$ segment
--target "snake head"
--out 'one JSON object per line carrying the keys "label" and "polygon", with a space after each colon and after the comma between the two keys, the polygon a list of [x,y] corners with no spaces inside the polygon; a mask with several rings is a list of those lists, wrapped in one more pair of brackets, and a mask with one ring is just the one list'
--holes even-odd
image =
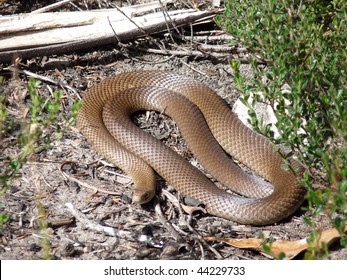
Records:
{"label": "snake head", "polygon": [[154,190],[153,192],[149,190],[141,190],[135,189],[132,198],[132,202],[138,204],[143,204],[147,203],[152,200],[155,195],[155,194]]}

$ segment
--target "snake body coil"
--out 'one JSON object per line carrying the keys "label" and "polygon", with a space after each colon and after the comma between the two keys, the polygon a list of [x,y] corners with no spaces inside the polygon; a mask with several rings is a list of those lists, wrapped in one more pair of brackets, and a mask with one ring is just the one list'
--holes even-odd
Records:
{"label": "snake body coil", "polygon": [[[292,165],[297,171],[296,176],[290,169],[284,170],[282,166],[284,161],[266,138],[252,131],[243,124],[216,93],[206,86],[190,78],[170,73],[155,71],[123,73],[107,79],[91,88],[83,99],[83,105],[77,119],[78,128],[100,154],[124,170],[133,179],[134,189],[133,201],[143,203],[152,199],[155,194],[155,176],[153,169],[185,196],[193,197],[205,204],[208,213],[245,224],[263,225],[276,222],[290,216],[303,202],[305,191],[296,178],[303,174],[298,162],[292,161]],[[130,115],[139,110],[158,110],[173,118],[177,123],[189,147],[200,163],[218,180],[241,196],[226,192],[217,187],[199,171],[183,158],[131,122]],[[231,155],[272,184],[246,173],[233,163],[226,153]]]}

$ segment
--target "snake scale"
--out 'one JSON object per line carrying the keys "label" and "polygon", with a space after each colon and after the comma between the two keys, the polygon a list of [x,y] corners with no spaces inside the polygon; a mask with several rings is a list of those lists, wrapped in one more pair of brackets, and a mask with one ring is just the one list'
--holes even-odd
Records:
{"label": "snake scale", "polygon": [[[131,176],[134,186],[133,202],[146,203],[154,197],[156,189],[155,171],[178,191],[184,195],[198,200],[204,204],[208,213],[244,224],[263,225],[277,222],[293,214],[302,205],[306,191],[299,183],[298,178],[302,175],[303,169],[296,161],[291,160],[293,169],[297,170],[296,175],[292,170],[283,168],[284,161],[270,141],[245,126],[218,95],[207,86],[191,78],[169,72],[153,71],[138,71],[119,74],[109,78],[90,88],[83,98],[83,105],[77,117],[77,127],[99,153]],[[138,110],[154,110],[162,112],[175,120],[188,146],[199,162],[211,175],[232,190],[234,194],[218,188],[213,182],[181,156],[147,133],[143,131],[132,122],[130,116]],[[234,163],[227,154],[245,165],[268,182],[245,172]]]}

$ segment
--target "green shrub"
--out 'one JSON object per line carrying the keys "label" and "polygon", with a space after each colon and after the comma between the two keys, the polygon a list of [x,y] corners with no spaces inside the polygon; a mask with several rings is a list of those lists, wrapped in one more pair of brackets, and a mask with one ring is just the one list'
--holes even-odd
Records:
{"label": "green shrub", "polygon": [[[61,110],[60,101],[61,103],[61,92],[57,91],[49,98],[42,98],[39,93],[39,87],[40,83],[34,79],[30,79],[27,86],[29,97],[28,101],[29,107],[29,111],[27,115],[22,111],[23,119],[19,119],[15,116],[10,114],[6,102],[6,97],[0,88],[0,147],[3,152],[0,164],[0,195],[4,194],[14,178],[20,176],[21,168],[30,158],[30,156],[48,147],[54,141],[62,137],[63,133],[69,126],[73,125],[80,103],[76,102],[72,108],[72,113],[70,118],[65,118],[63,122],[58,122],[58,117]],[[10,217],[0,209],[0,228]],[[3,80],[0,76],[0,86]],[[3,208],[1,204],[0,208]]]}
{"label": "green shrub", "polygon": [[[314,218],[323,211],[329,215],[332,223],[342,234],[341,244],[347,247],[347,240],[344,230],[347,214],[347,61],[347,2],[343,0],[309,0],[305,1],[287,0],[227,0],[225,13],[217,18],[217,23],[250,51],[249,59],[256,77],[248,83],[240,73],[238,62],[232,60],[231,65],[234,70],[235,83],[242,93],[242,100],[249,107],[250,121],[254,128],[271,139],[275,144],[283,146],[296,153],[300,162],[307,168],[302,183],[308,190],[309,207],[313,214],[313,218],[304,220],[314,228],[309,240],[313,244],[320,234]],[[277,120],[276,126],[281,135],[275,139],[269,126],[264,126],[255,116],[254,105],[259,102],[266,103],[274,109]],[[326,249],[313,246],[306,257],[315,258],[327,256]],[[325,186],[314,187],[312,178]],[[266,63],[265,67],[259,64],[260,59]],[[247,104],[253,94],[253,101]]]}

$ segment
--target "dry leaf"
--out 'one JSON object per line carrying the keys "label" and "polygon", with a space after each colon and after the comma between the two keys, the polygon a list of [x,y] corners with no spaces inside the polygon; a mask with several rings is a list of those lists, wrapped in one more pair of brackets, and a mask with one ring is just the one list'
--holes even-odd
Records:
{"label": "dry leaf", "polygon": [[[281,252],[285,254],[285,259],[292,259],[300,253],[308,248],[308,244],[305,238],[297,241],[279,240],[275,241],[271,244],[270,248],[274,256],[278,256]],[[266,254],[263,249],[263,239],[251,238],[244,239],[228,238],[204,237],[204,240],[209,241],[216,241],[223,242],[235,247],[240,248],[247,249],[251,249],[259,251],[265,255],[269,257],[273,257]],[[325,243],[329,245],[333,243],[336,239],[340,237],[339,232],[334,228],[323,231],[321,234],[321,239],[318,241],[321,243]],[[347,231],[347,225],[344,230]]]}

